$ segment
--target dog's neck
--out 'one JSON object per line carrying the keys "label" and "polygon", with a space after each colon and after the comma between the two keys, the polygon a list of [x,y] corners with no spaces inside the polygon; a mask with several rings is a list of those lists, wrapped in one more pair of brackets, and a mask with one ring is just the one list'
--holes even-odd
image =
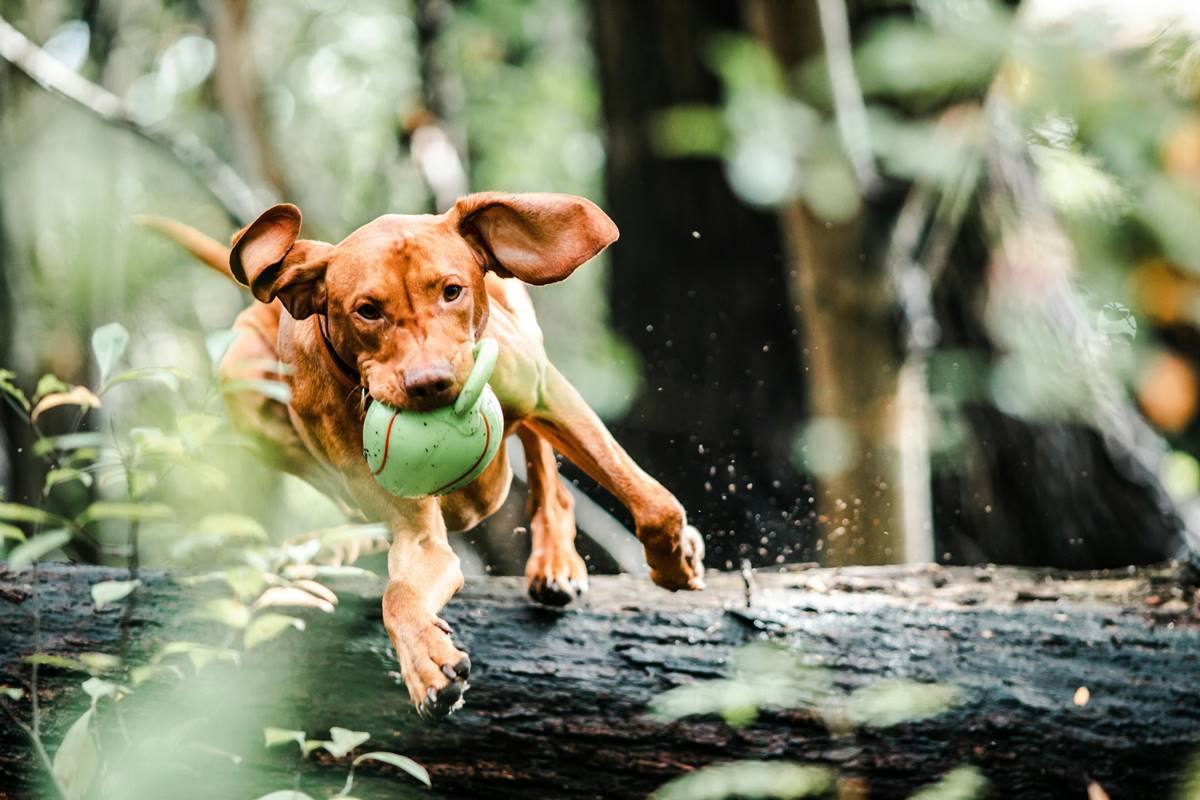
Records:
{"label": "dog's neck", "polygon": [[322,315],[315,315],[315,324],[318,331],[319,347],[320,352],[327,369],[342,386],[351,390],[356,390],[362,388],[362,380],[359,371],[343,359],[337,352],[328,334],[326,326],[326,318]]}

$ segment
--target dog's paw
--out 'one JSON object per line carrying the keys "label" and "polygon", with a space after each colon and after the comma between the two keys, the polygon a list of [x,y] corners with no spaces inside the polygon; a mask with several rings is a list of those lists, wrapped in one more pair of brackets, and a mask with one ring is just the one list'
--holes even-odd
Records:
{"label": "dog's paw", "polygon": [[531,556],[527,564],[526,571],[528,593],[535,602],[548,606],[559,607],[567,605],[588,589],[588,576],[586,564],[572,547],[554,552],[544,550]]}
{"label": "dog's paw", "polygon": [[693,526],[685,524],[671,547],[663,552],[646,550],[647,561],[650,567],[650,577],[655,584],[670,591],[687,590],[700,590],[704,588],[704,567],[703,562],[705,548],[702,536]]}
{"label": "dog's paw", "polygon": [[403,678],[417,713],[424,718],[435,718],[447,716],[463,705],[471,667],[470,656],[455,647],[451,639],[452,632],[448,624],[437,617],[429,623],[411,628],[398,627],[392,637],[399,661]]}

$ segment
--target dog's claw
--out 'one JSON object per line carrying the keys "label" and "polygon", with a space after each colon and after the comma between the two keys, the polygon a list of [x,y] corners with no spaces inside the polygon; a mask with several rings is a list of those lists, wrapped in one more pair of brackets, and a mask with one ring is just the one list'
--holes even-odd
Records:
{"label": "dog's claw", "polygon": [[463,704],[463,695],[468,685],[459,681],[454,681],[439,691],[429,687],[426,694],[426,698],[418,708],[418,713],[422,718],[431,719],[450,715]]}
{"label": "dog's claw", "polygon": [[440,690],[432,687],[427,688],[423,700],[417,707],[417,714],[426,720],[447,716],[462,706],[464,702],[464,694],[469,686],[467,682],[471,667],[470,658],[465,655],[454,665],[443,665],[440,670],[451,682]]}
{"label": "dog's claw", "polygon": [[454,634],[453,630],[449,624],[440,618],[435,618],[433,625],[449,636],[453,636]]}
{"label": "dog's claw", "polygon": [[539,578],[531,582],[529,589],[529,595],[534,601],[546,606],[557,607],[565,606],[581,594],[583,590],[575,580],[568,580],[566,586],[556,580],[547,581]]}
{"label": "dog's claw", "polygon": [[454,670],[458,677],[459,678],[465,681],[469,675],[471,668],[471,662],[469,656],[464,654],[462,659],[454,666]]}

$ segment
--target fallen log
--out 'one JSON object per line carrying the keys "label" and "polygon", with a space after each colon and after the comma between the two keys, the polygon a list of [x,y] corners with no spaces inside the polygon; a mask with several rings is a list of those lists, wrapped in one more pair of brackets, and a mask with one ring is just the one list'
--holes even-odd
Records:
{"label": "fallen log", "polygon": [[[263,747],[261,728],[270,725],[322,734],[333,725],[372,733],[369,747],[406,754],[429,768],[435,797],[644,797],[664,782],[703,765],[736,759],[780,759],[834,767],[855,791],[867,789],[871,798],[904,797],[960,764],[980,767],[997,797],[1050,798],[1081,796],[1092,780],[1121,799],[1174,797],[1183,769],[1200,748],[1200,617],[1186,567],[1172,566],[1089,573],[1007,568],[875,567],[713,576],[704,594],[668,594],[635,577],[597,577],[581,606],[560,613],[530,605],[517,578],[473,580],[444,614],[475,664],[465,708],[444,721],[423,722],[409,710],[378,615],[378,599],[343,592],[336,614],[309,613],[307,632],[282,636],[246,654],[242,666],[205,668],[243,686],[186,713],[207,719],[192,736],[224,735],[222,747],[242,756],[241,765],[206,771],[199,783],[176,781],[169,796],[240,797],[297,785],[318,799],[340,787],[349,761],[319,751],[308,759]],[[962,704],[928,720],[834,734],[806,711],[770,711],[740,730],[713,716],[666,723],[647,715],[649,701],[672,686],[725,676],[736,648],[763,638],[778,640],[826,668],[836,687],[849,691],[895,676],[959,687]],[[97,612],[88,593],[91,583],[125,577],[120,570],[42,564],[35,589],[32,570],[0,573],[0,683],[29,688],[30,668],[21,658],[37,651],[68,657],[91,651],[117,653],[122,646],[124,604]],[[145,574],[128,615],[129,659],[142,664],[165,641],[211,635],[212,624],[188,617],[200,589],[180,586],[166,573]],[[0,797],[50,796],[28,741],[14,725],[0,725]],[[39,690],[50,753],[86,704],[77,674],[43,665]],[[353,794],[361,798],[405,796],[415,784],[390,766],[368,763],[359,767]],[[172,696],[171,681],[149,682],[124,704],[157,694],[182,710],[192,701]],[[158,724],[130,712],[125,725]],[[39,645],[34,640],[34,608],[39,609]],[[27,715],[28,702],[9,705]],[[1077,705],[1079,687],[1091,696]]]}

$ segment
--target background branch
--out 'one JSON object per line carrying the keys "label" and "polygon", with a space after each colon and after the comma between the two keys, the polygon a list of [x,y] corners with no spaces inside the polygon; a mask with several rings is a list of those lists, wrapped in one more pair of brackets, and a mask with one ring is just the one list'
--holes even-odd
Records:
{"label": "background branch", "polygon": [[73,102],[103,121],[126,129],[146,140],[167,149],[181,165],[196,177],[219,204],[233,223],[240,227],[252,220],[263,207],[271,203],[272,198],[263,197],[253,189],[209,147],[197,137],[189,133],[174,131],[162,126],[150,126],[140,123],[130,112],[125,102],[116,95],[84,78],[55,59],[0,16],[0,56],[44,88]]}

